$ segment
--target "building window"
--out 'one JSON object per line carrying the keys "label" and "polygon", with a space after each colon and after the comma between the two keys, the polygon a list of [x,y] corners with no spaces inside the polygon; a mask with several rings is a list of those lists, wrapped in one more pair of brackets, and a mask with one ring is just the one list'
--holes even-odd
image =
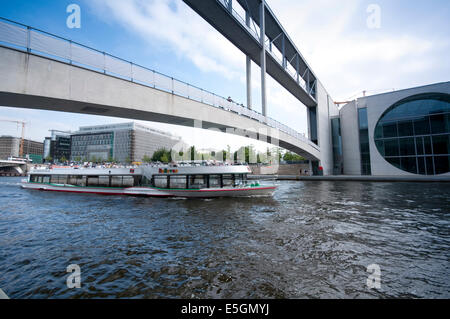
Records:
{"label": "building window", "polygon": [[[361,175],[371,175],[370,151],[369,144],[368,125],[367,108],[359,108],[358,111],[359,133],[360,146],[361,162]],[[397,132],[397,128],[391,125],[392,126],[388,126],[388,131],[387,129],[388,134],[393,134]]]}
{"label": "building window", "polygon": [[332,138],[333,158],[333,174],[335,175],[339,175],[343,173],[342,152],[342,141],[340,123],[340,119],[338,118],[334,118],[332,119],[331,120]]}
{"label": "building window", "polygon": [[382,116],[376,126],[374,134],[376,147],[380,153],[389,163],[398,168],[411,173],[425,175],[435,175],[448,173],[450,164],[450,94],[431,93],[416,95],[398,102],[389,108]]}
{"label": "building window", "polygon": [[316,108],[311,108],[308,108],[309,115],[310,129],[310,135],[311,133],[310,139],[313,143],[318,144],[318,140],[317,123],[317,116],[316,112],[317,112]]}

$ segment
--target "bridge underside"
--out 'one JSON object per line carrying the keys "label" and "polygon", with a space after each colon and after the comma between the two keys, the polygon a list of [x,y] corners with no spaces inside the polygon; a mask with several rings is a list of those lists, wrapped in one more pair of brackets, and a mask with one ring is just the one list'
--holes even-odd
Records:
{"label": "bridge underside", "polygon": [[0,47],[0,106],[38,109],[107,116],[149,121],[209,129],[214,128],[223,132],[235,134],[261,140],[282,147],[312,160],[319,160],[321,151],[307,143],[252,119],[215,107],[166,92],[117,78],[101,73],[16,50]]}
{"label": "bridge underside", "polygon": [[[259,40],[231,13],[225,9],[223,5],[218,1],[214,0],[182,0],[191,8],[258,65],[261,65],[261,55],[262,47]],[[274,47],[275,45],[281,53],[284,50],[286,63],[291,63],[297,71],[300,77],[307,82],[308,89],[313,86],[316,80],[308,65],[267,6],[265,15],[266,27],[266,34]],[[270,75],[286,89],[307,107],[313,107],[317,106],[317,102],[286,70],[274,57],[269,50],[266,53],[266,71]],[[253,20],[259,25],[260,21],[259,12],[260,1],[254,0],[239,1],[244,9],[247,9]]]}

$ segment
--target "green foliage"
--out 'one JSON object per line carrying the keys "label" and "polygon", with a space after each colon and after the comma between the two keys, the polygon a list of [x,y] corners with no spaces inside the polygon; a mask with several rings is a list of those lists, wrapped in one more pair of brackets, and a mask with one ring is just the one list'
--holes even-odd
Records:
{"label": "green foliage", "polygon": [[305,159],[305,158],[301,156],[294,153],[288,152],[286,152],[283,157],[283,160],[286,161],[291,162],[295,162],[304,161]]}
{"label": "green foliage", "polygon": [[172,160],[171,151],[169,151],[164,148],[163,148],[154,152],[154,153],[152,156],[151,161],[157,162],[157,161],[165,163],[171,162]]}
{"label": "green foliage", "polygon": [[147,155],[144,155],[142,159],[142,162],[146,163],[150,163],[152,160],[152,158]]}
{"label": "green foliage", "polygon": [[196,146],[191,146],[189,151],[190,155],[190,160],[194,160],[198,157],[197,154],[195,147]]}
{"label": "green foliage", "polygon": [[169,156],[168,158],[167,154],[163,154],[161,158],[160,157],[160,161],[164,163],[168,163],[169,161]]}

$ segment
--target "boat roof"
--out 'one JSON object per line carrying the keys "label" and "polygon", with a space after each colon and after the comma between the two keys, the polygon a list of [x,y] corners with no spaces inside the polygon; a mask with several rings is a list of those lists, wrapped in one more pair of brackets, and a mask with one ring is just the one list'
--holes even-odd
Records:
{"label": "boat roof", "polygon": [[30,174],[37,175],[89,175],[93,176],[98,175],[178,175],[227,174],[247,174],[252,172],[248,165],[211,165],[197,166],[193,165],[187,166],[173,166],[169,165],[159,166],[143,165],[145,166],[133,167],[87,167],[66,167],[44,168],[35,168],[30,171]]}

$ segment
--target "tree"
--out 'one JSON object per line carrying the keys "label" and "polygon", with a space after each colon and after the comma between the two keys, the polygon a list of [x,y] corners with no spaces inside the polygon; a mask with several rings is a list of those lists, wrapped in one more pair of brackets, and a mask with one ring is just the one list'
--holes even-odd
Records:
{"label": "tree", "polygon": [[158,162],[156,161],[167,163],[173,160],[172,159],[171,151],[169,151],[164,148],[160,149],[159,149],[153,153],[151,160],[151,161]]}
{"label": "tree", "polygon": [[192,161],[196,159],[196,155],[197,155],[196,153],[195,146],[191,146],[190,151],[190,160]]}
{"label": "tree", "polygon": [[297,154],[289,152],[286,152],[283,157],[283,160],[289,162],[297,162],[305,160],[306,159]]}
{"label": "tree", "polygon": [[80,156],[78,156],[74,158],[75,162],[81,162],[81,160],[82,160]]}
{"label": "tree", "polygon": [[53,159],[49,154],[45,159],[46,162],[52,162]]}
{"label": "tree", "polygon": [[222,158],[223,162],[226,162],[228,153],[226,152],[228,151],[222,150]]}
{"label": "tree", "polygon": [[60,158],[60,162],[62,163],[65,163],[67,160],[65,156],[64,155]]}
{"label": "tree", "polygon": [[166,153],[165,153],[161,156],[160,161],[164,163],[168,163],[169,162],[169,158]]}
{"label": "tree", "polygon": [[146,163],[150,163],[152,161],[151,157],[147,156],[149,155],[144,155],[142,159],[143,162]]}

